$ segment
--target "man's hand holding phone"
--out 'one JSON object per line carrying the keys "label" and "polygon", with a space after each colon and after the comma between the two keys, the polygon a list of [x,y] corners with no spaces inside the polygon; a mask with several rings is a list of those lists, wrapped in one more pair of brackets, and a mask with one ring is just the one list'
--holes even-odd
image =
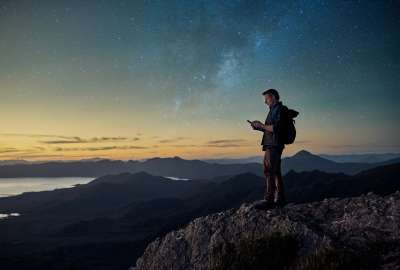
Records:
{"label": "man's hand holding phone", "polygon": [[248,121],[254,130],[264,131],[264,124],[257,120],[253,121],[247,120],[247,123]]}

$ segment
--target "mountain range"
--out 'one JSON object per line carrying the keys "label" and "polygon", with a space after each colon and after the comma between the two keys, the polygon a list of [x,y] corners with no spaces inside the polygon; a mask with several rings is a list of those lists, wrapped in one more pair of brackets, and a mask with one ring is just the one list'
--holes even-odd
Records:
{"label": "mountain range", "polygon": [[[154,175],[193,179],[210,179],[218,177],[237,175],[241,173],[250,172],[262,176],[263,174],[262,164],[256,162],[248,163],[238,163],[226,164],[212,163],[196,159],[192,160],[183,159],[177,156],[168,158],[153,158],[142,161],[128,160],[130,161],[100,159],[64,162],[56,161],[42,163],[16,164],[4,165],[0,166],[0,178],[21,177],[97,177],[109,174],[114,174],[128,172],[132,173],[144,171]],[[400,158],[396,158],[376,163],[336,162],[321,157],[304,150],[302,150],[292,156],[282,159],[282,172],[286,173],[291,170],[299,172],[304,171],[319,170],[327,172],[341,172],[347,174],[355,174],[361,171],[375,167],[400,162]]]}
{"label": "mountain range", "polygon": [[[400,153],[367,153],[365,154],[317,154],[321,157],[332,161],[341,163],[345,162],[360,163],[375,163],[387,161],[391,159],[395,159],[400,157]],[[240,158],[224,158],[204,159],[202,160],[207,162],[214,163],[224,164],[251,163],[255,162],[258,163],[262,163],[262,154],[257,156],[252,156]]]}

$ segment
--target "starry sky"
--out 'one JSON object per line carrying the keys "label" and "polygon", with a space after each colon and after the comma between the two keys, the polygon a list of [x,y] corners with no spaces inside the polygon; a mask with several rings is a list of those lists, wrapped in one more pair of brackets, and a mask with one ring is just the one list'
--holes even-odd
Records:
{"label": "starry sky", "polygon": [[262,133],[251,129],[245,119],[265,121],[268,110],[261,94],[265,89],[274,88],[279,91],[283,103],[300,112],[296,124],[298,135],[295,144],[286,146],[284,155],[290,155],[302,149],[318,154],[399,152],[400,49],[400,1],[321,1],[313,0],[285,1],[232,0],[226,1],[147,0],[123,1],[88,0],[84,1],[40,0],[34,1],[0,0],[0,159],[52,160],[89,158],[142,159],[157,156],[178,156],[189,159],[200,158],[241,157],[263,154],[260,144]]}

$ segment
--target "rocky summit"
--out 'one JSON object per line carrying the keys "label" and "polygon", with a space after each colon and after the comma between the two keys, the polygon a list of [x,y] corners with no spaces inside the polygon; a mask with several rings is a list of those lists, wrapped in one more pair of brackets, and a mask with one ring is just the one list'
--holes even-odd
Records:
{"label": "rocky summit", "polygon": [[285,207],[266,210],[258,210],[253,207],[258,201],[243,204],[239,207],[197,218],[193,220],[184,227],[157,238],[147,246],[144,253],[129,270],[149,270],[228,269],[366,269],[400,269],[400,191],[384,196],[380,196],[371,192],[357,197],[341,198],[331,198],[316,202],[297,204],[289,203]]}

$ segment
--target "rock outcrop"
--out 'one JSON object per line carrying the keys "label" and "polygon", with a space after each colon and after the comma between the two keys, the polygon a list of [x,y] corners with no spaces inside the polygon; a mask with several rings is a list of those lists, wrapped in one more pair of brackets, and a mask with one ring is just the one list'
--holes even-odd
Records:
{"label": "rock outcrop", "polygon": [[357,197],[345,198],[331,198],[317,202],[298,204],[289,204],[282,208],[267,210],[258,210],[253,207],[257,202],[243,204],[239,207],[197,218],[190,222],[185,227],[158,238],[147,246],[144,253],[130,269],[145,270],[234,269],[396,269],[400,269],[400,191],[385,196],[381,196],[371,193]]}

